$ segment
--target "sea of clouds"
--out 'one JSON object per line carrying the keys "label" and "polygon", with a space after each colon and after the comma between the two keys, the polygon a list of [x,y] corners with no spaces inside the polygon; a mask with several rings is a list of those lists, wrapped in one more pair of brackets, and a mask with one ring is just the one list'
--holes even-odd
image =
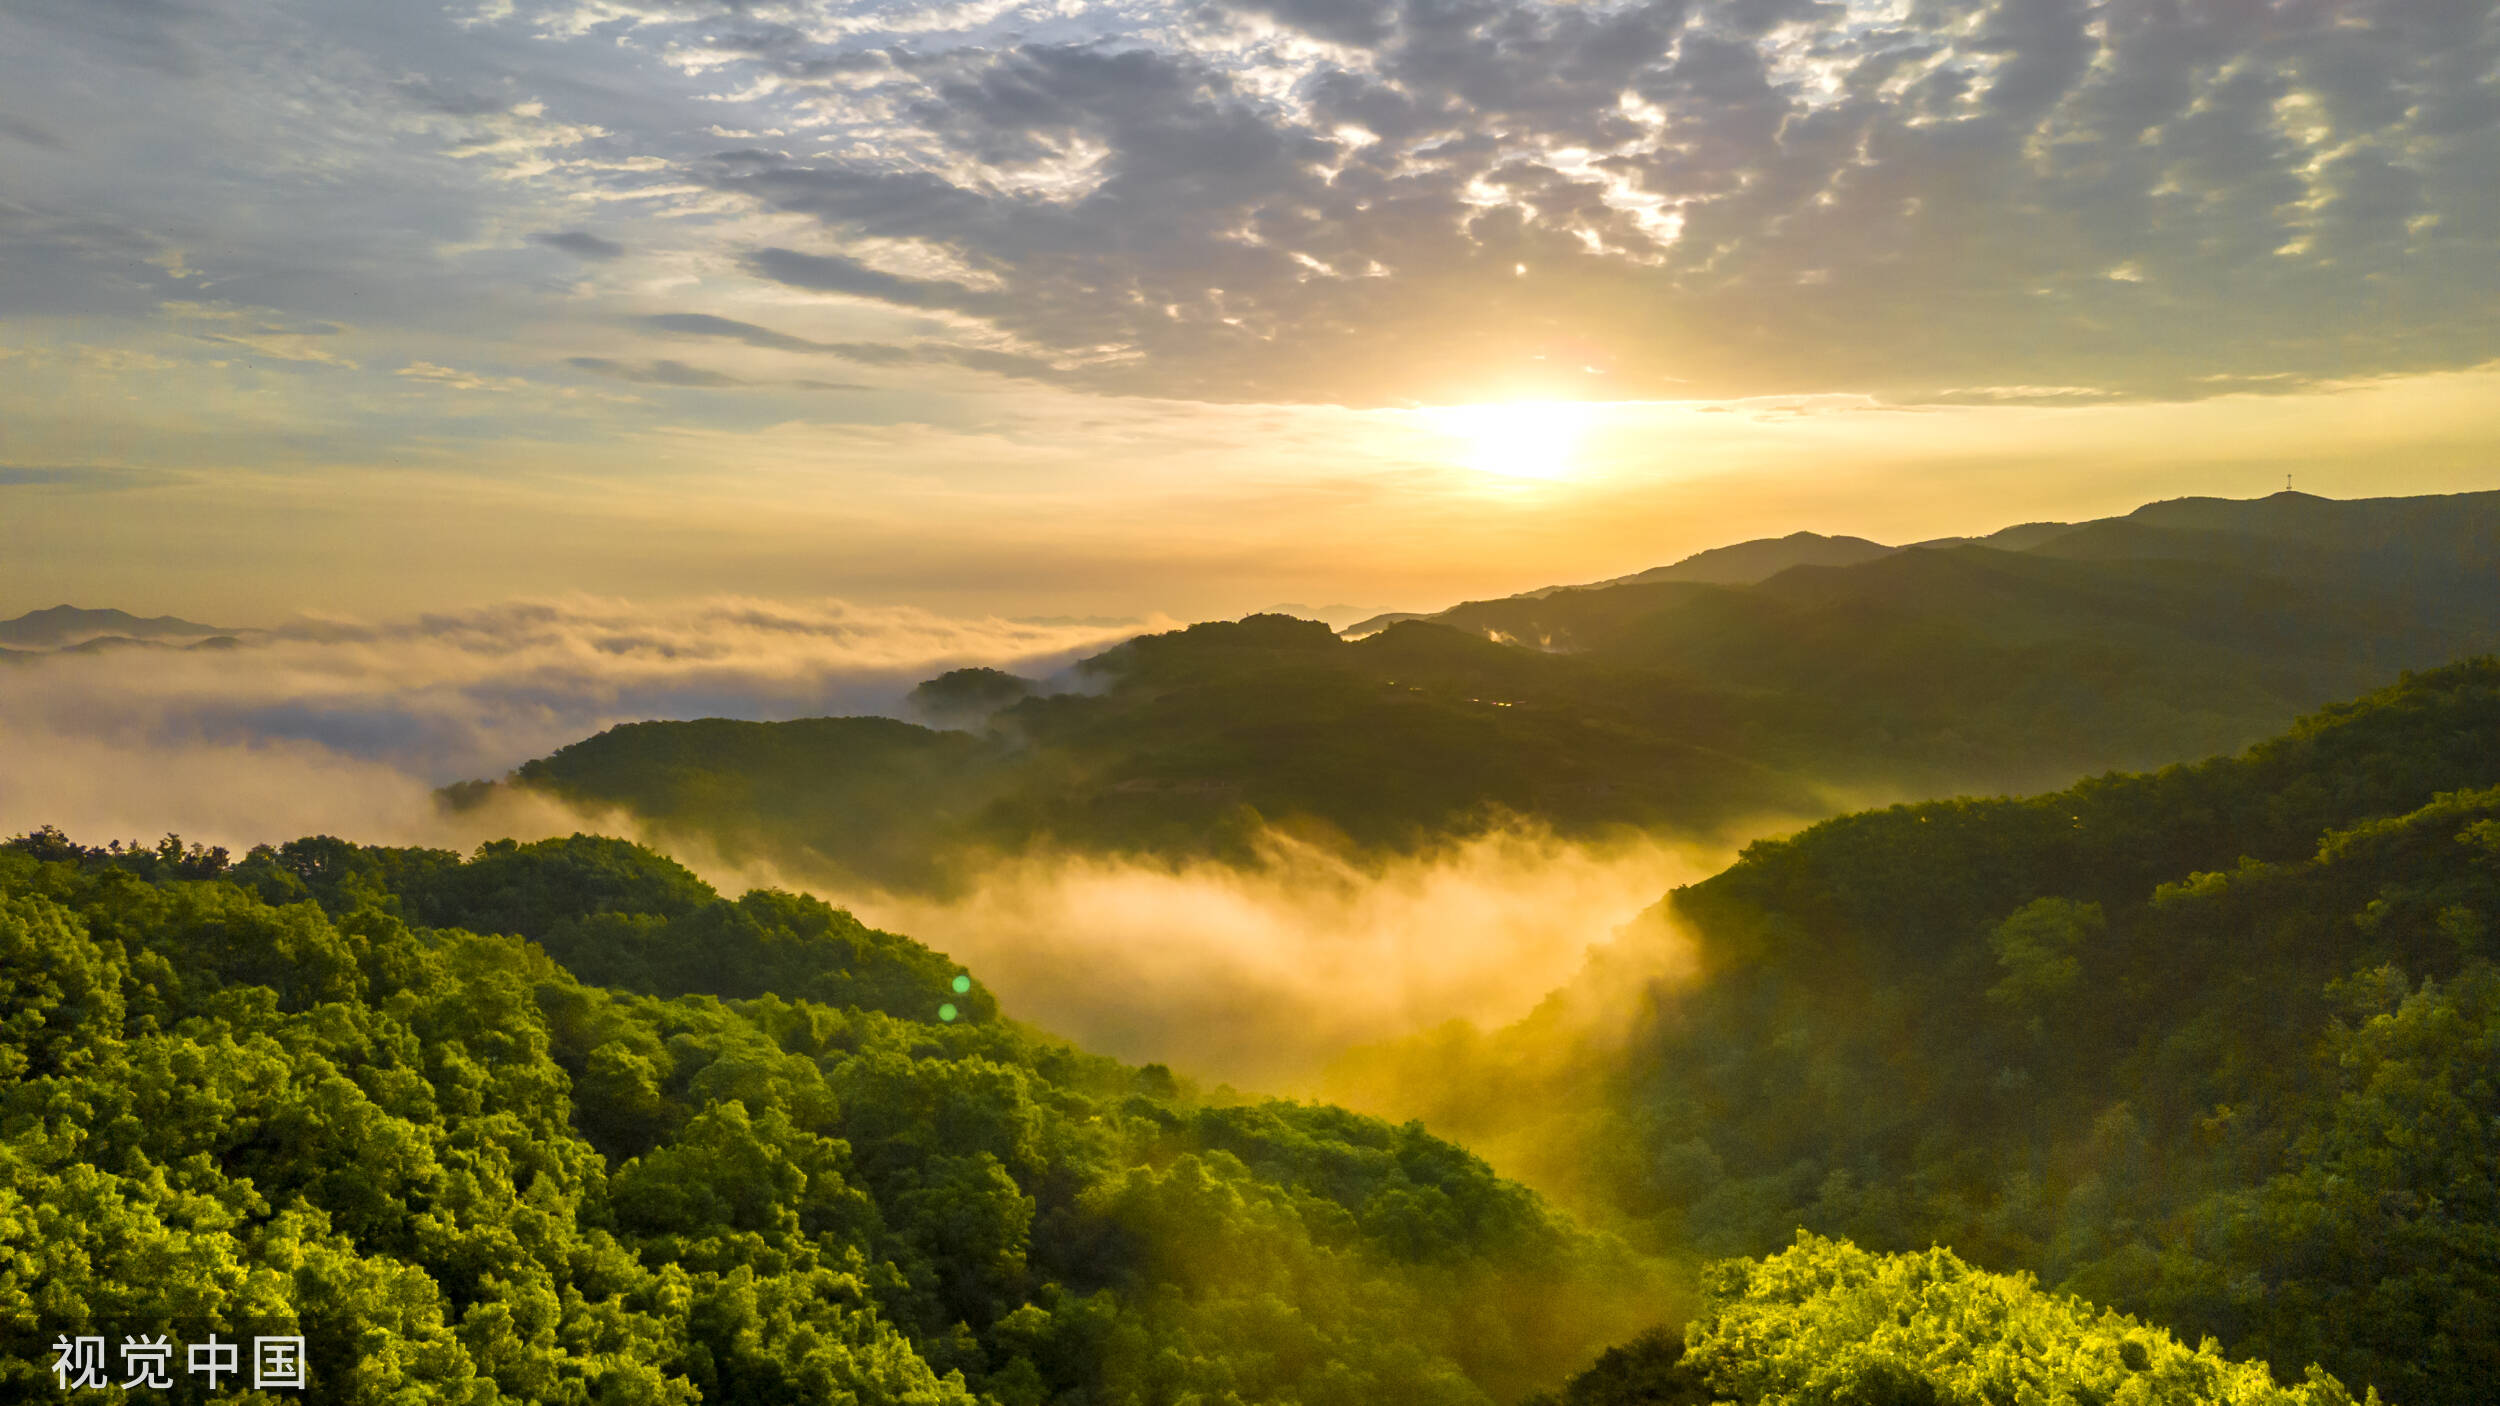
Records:
{"label": "sea of clouds", "polygon": [[0,834],[53,825],[90,842],[174,834],[236,850],[316,832],[387,843],[461,843],[487,829],[558,832],[576,818],[551,806],[458,817],[443,814],[432,793],[446,782],[491,776],[624,721],[725,716],[753,720],[868,713],[899,715],[914,683],[950,668],[981,663],[1046,677],[1138,630],[1141,622],[1044,622],[943,616],[911,608],[719,598],[667,605],[572,597],[386,620],[307,619],[248,634],[229,650],[132,647],[14,659],[0,674]]}

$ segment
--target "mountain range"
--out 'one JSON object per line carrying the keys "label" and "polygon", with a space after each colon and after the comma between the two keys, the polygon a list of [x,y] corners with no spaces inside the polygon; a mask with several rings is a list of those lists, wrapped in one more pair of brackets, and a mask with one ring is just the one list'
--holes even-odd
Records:
{"label": "mountain range", "polygon": [[1859,540],[1800,536],[1724,548],[1630,580],[1474,602],[1366,632],[1268,614],[1139,637],[1080,663],[1068,692],[986,670],[924,685],[928,727],[884,718],[631,723],[522,766],[507,783],[637,813],[659,826],[806,873],[928,887],[988,854],[1037,848],[1250,858],[1260,832],[1278,827],[1358,853],[1405,851],[1516,819],[1579,835],[1627,828],[1725,838],[1774,816],[1806,821],[1872,800],[2043,789],[2078,775],[2236,750],[2306,711],[2500,642],[2500,493],[2347,502],[2288,493],[2257,500],[2178,499],[2087,524],[2026,524],[1985,539],[1891,549]]}

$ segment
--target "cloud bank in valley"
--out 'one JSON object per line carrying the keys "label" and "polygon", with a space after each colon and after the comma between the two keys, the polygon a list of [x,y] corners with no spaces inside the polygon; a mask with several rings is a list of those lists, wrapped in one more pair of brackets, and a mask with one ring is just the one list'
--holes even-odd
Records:
{"label": "cloud bank in valley", "polygon": [[[969,894],[940,901],[861,893],[846,899],[864,920],[921,936],[977,969],[1013,1013],[1098,1050],[1266,1090],[1314,1091],[1325,1069],[1349,1048],[1393,1041],[1457,1020],[1488,1028],[1514,1022],[1567,982],[1669,888],[1707,875],[1726,855],[1649,839],[1570,844],[1538,831],[1513,829],[1466,837],[1421,854],[1360,865],[1284,836],[1269,836],[1260,864],[1246,867],[1048,854],[1005,861],[984,871]],[[1683,949],[1652,934],[1617,955],[1616,1009],[1635,1009],[1644,982],[1682,971]],[[1603,1013],[1574,1011],[1575,1029]],[[1390,1111],[1395,1098],[1382,1091],[1372,1101]]]}

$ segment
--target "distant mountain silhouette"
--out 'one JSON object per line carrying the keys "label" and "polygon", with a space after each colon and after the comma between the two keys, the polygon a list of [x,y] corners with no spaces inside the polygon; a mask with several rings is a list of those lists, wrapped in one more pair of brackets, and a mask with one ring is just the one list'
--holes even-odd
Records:
{"label": "distant mountain silhouette", "polygon": [[139,641],[189,640],[229,633],[223,628],[166,616],[142,618],[117,609],[86,609],[65,604],[28,613],[0,623],[0,645],[28,649],[58,649],[108,637]]}
{"label": "distant mountain silhouette", "polygon": [[[2500,571],[2500,491],[2345,501],[2285,491],[2260,499],[2181,498],[2148,504],[2126,515],[2078,523],[2032,522],[1982,536],[1937,538],[1894,549],[1859,538],[1800,533],[1704,551],[1665,567],[1583,586],[1551,587],[1488,601],[1468,601],[1441,611],[1384,615],[1346,632],[1355,636],[1403,619],[1446,623],[1500,640],[1549,648],[1598,648],[1610,625],[1685,597],[1612,595],[1621,588],[1677,582],[1747,586],[1765,584],[1796,568],[1864,566],[1910,552],[1947,552],[1971,548],[2081,561],[2190,562],[2297,578],[2346,580],[2376,587],[2437,588]],[[1880,574],[1847,580],[1895,580]]]}

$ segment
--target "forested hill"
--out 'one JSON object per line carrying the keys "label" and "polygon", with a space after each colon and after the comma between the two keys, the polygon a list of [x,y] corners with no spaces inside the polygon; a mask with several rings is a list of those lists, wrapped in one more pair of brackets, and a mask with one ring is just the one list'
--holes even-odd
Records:
{"label": "forested hill", "polygon": [[1818,788],[1748,754],[1760,723],[1721,692],[1664,676],[1626,674],[1595,661],[1542,655],[1419,624],[1350,644],[1317,622],[1258,616],[1135,639],[1086,663],[1094,691],[1021,696],[967,730],[942,731],[882,718],[636,723],[616,728],[520,767],[513,781],[584,805],[626,807],[668,836],[697,835],[735,856],[762,856],[800,873],[936,886],[999,851],[1043,847],[1247,857],[1262,827],[1277,823],[1360,850],[1413,848],[1503,815],[1541,816],[1564,828],[1627,824],[1690,828],[1742,815],[1822,809]]}
{"label": "forested hill", "polygon": [[624,807],[659,827],[819,877],[936,887],[990,853],[1043,847],[1245,857],[1262,826],[1279,825],[1359,851],[1412,849],[1513,816],[1579,835],[1627,826],[1715,837],[1768,816],[1814,818],[1867,798],[2037,790],[2114,767],[2143,767],[2245,747],[2315,707],[2500,642],[2500,494],[2344,503],[2289,494],[2245,504],[2190,499],[2063,531],[2032,524],[2004,541],[1895,551],[1843,566],[1796,566],[1751,586],[1664,579],[1475,603],[1349,642],[1318,623],[1265,615],[1138,638],[1085,662],[1069,692],[981,669],[930,681],[917,697],[945,731],[880,718],[640,723],[612,730],[521,767],[516,781],[587,805]]}
{"label": "forested hill", "polygon": [[[474,858],[308,839],[236,861],[170,840],[157,850],[85,849],[46,831],[0,846],[0,1398],[53,1400],[50,1341],[61,1334],[303,1335],[316,1388],[309,1397],[225,1391],[216,1401],[674,1403],[1073,1406],[1194,1402],[1471,1405],[1511,1400],[1678,1307],[1620,1245],[1581,1232],[1457,1147],[1323,1106],[1200,1101],[1165,1072],[1092,1057],[1003,1020],[985,989],[938,954],[807,899],[763,891],[730,901],[653,853],[601,838],[490,845]],[[66,1400],[208,1400],[178,1365],[171,1396],[89,1391]]]}
{"label": "forested hill", "polygon": [[2016,1270],[2284,1367],[2311,1361],[2406,1406],[2483,1402],[2500,1375],[2500,772],[2500,663],[2485,659],[2434,671],[2317,716],[2245,754],[2023,799],[1941,801],[1852,815],[1749,849],[1733,868],[1674,894],[1669,909],[1700,945],[1700,979],[1663,991],[1629,1036],[1558,1060],[1537,1020],[1482,1045],[1427,1042],[1374,1058],[1458,1090],[1433,1126],[1473,1138],[1494,1098],[1550,1119],[1540,1143],[1572,1139],[1582,1188],[1662,1244],[1737,1255],[1776,1249],[1800,1225],[1891,1251],[1946,1244],[1979,1265]]}
{"label": "forested hill", "polygon": [[487,846],[474,858],[307,839],[234,862],[195,847],[85,849],[48,830],[0,846],[0,1388],[9,1399],[53,1399],[58,1339],[303,1337],[309,1391],[211,1391],[186,1370],[170,1392],[76,1389],[65,1399],[354,1403],[735,1403],[739,1406],[1490,1406],[1557,1383],[1613,1336],[1633,1341],[1558,1389],[1575,1406],[1717,1401],[2158,1400],[2192,1406],[2349,1406],[2352,1397],[2323,1376],[2289,1389],[2143,1324],[1970,1269],[1945,1252],[1889,1259],[1810,1238],[1765,1263],[1713,1266],[1698,1318],[1652,1262],[1577,1228],[1449,1143],[1322,1106],[1201,1100],[1158,1066],[1131,1069],[1005,1022],[977,982],[922,946],[785,893],[725,899],[650,851],[599,838]]}

